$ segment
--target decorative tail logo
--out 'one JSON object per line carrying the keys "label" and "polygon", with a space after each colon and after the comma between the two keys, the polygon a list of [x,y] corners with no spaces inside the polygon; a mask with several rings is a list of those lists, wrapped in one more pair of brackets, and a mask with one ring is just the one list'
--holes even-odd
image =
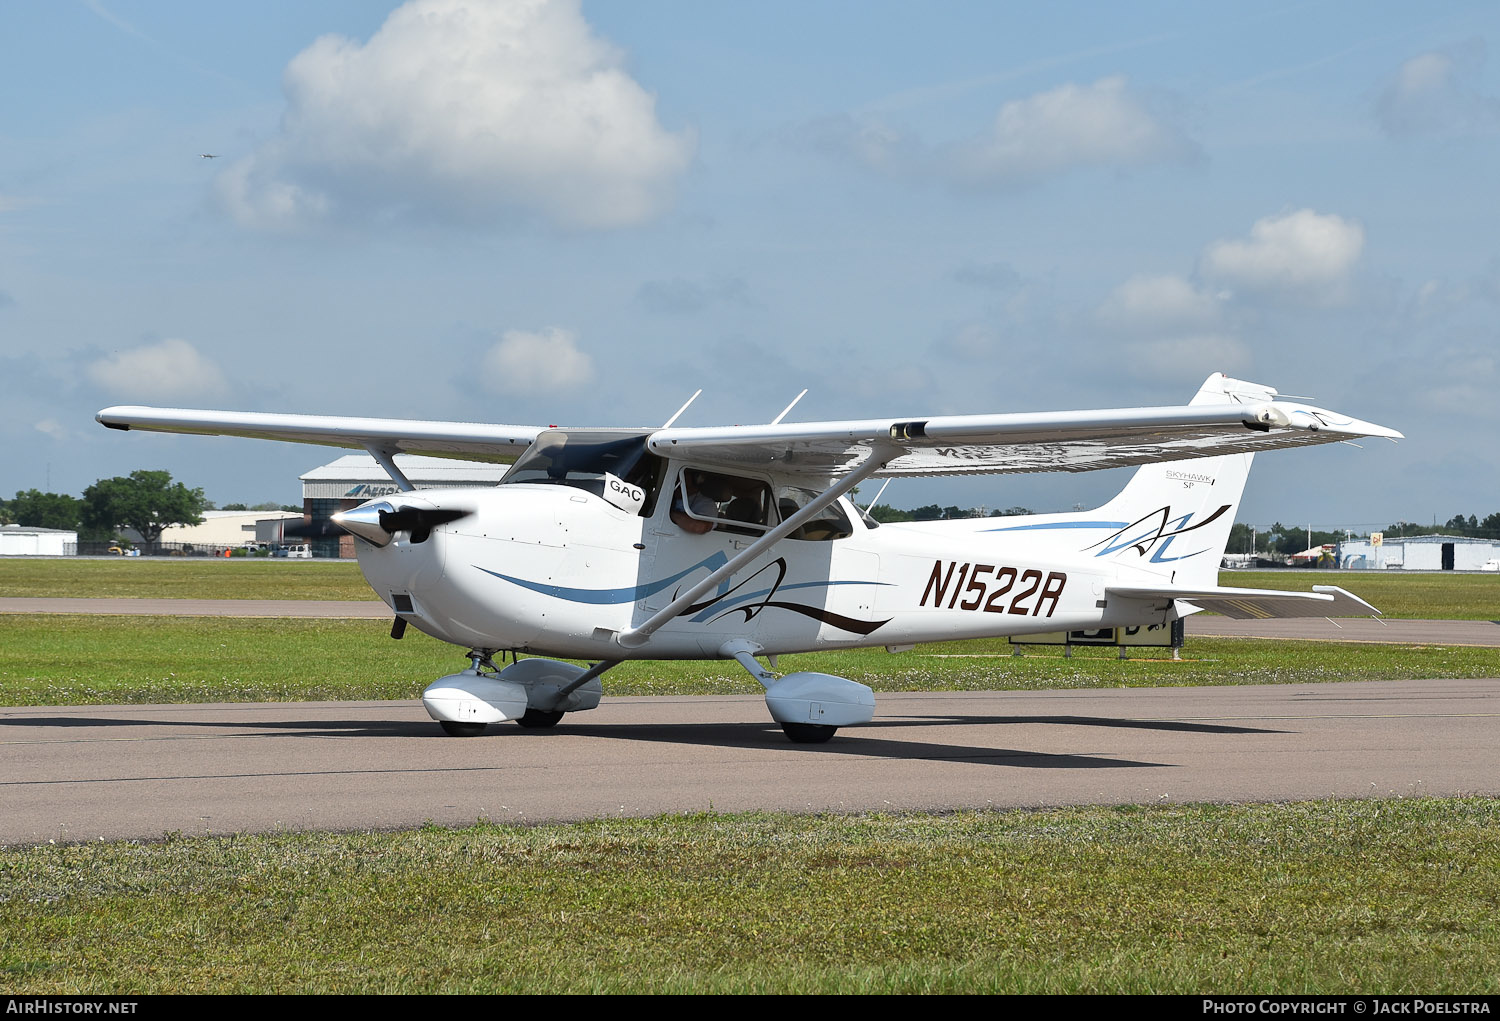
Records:
{"label": "decorative tail logo", "polygon": [[1174,538],[1209,525],[1230,510],[1231,504],[1224,504],[1203,520],[1195,524],[1188,524],[1194,515],[1191,511],[1176,518],[1170,518],[1170,507],[1163,507],[1142,517],[1095,544],[1084,548],[1082,552],[1097,550],[1095,557],[1107,556],[1126,549],[1133,549],[1139,557],[1149,557],[1149,563],[1163,563],[1185,559],[1209,551],[1205,548],[1176,556],[1166,556],[1167,552]]}

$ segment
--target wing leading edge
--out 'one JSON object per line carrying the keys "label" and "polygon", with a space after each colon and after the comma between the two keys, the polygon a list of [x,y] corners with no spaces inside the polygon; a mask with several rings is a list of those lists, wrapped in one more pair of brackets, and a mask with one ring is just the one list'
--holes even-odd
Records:
{"label": "wing leading edge", "polygon": [[95,419],[108,428],[206,435],[223,435],[382,451],[387,453],[415,454],[502,463],[513,463],[543,430],[539,427],[350,417],[217,411],[122,406],[106,408]]}

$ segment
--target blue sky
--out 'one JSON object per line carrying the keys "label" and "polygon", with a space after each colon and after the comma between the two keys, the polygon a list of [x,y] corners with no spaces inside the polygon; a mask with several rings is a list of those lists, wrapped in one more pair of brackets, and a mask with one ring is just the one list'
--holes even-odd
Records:
{"label": "blue sky", "polygon": [[[683,424],[769,420],[805,386],[801,419],[1177,404],[1218,369],[1405,431],[1407,441],[1270,454],[1259,459],[1240,519],[1355,527],[1500,510],[1500,202],[1500,80],[1488,50],[1500,36],[1500,7],[1484,3],[1115,4],[562,2],[308,2],[235,5],[100,1],[0,5],[0,494],[35,487],[76,493],[99,477],[161,467],[220,502],[297,499],[296,475],[336,455],[313,447],[108,432],[91,421],[99,407],[124,403],[528,423],[658,424],[702,386]],[[1108,475],[895,482],[889,502],[1065,508],[1101,502],[1121,481]]]}

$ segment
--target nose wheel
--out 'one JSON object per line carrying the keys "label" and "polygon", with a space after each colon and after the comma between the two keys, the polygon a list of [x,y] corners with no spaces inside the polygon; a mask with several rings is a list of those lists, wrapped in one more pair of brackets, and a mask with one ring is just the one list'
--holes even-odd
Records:
{"label": "nose wheel", "polygon": [[423,690],[423,706],[449,736],[470,737],[482,734],[488,725],[512,720],[527,730],[548,730],[556,727],[567,713],[594,709],[599,703],[603,689],[597,677],[620,661],[601,661],[586,669],[575,664],[542,658],[519,659],[503,669],[498,669],[493,658],[496,650],[474,649],[469,651],[470,669],[441,678]]}

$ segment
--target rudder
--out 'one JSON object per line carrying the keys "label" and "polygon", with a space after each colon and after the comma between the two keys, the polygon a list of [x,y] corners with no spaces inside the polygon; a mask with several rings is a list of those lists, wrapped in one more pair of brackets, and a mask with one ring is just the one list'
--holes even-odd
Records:
{"label": "rudder", "polygon": [[[1113,558],[1157,573],[1177,585],[1214,585],[1254,456],[1248,453],[1148,464],[1139,468],[1122,491],[1099,511],[1106,517],[1129,524],[1088,550],[1098,557]],[[1190,404],[1257,403],[1275,400],[1276,390],[1216,373],[1207,379]]]}

